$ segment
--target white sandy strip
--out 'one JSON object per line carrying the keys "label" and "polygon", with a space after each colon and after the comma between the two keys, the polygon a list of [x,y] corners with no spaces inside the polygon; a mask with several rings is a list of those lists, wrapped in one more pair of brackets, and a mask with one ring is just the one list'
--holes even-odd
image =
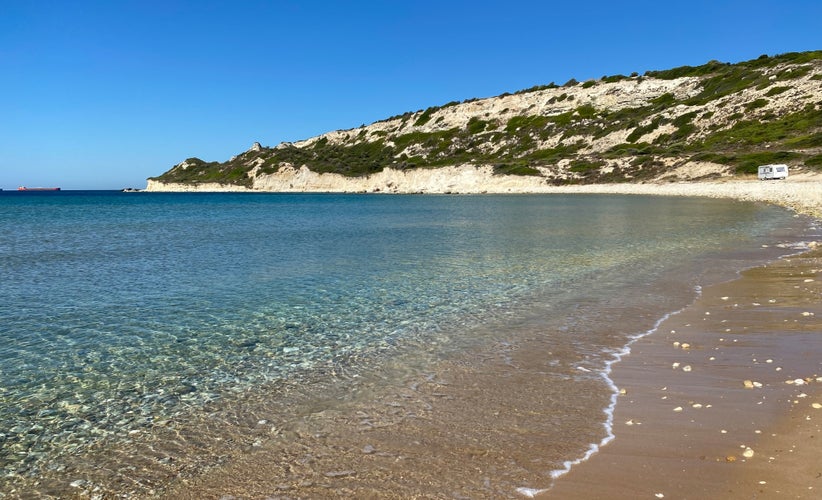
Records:
{"label": "white sandy strip", "polygon": [[214,183],[192,184],[163,183],[152,180],[148,181],[147,191],[204,192],[236,191],[245,192],[321,192],[354,193],[374,192],[387,193],[462,193],[466,194],[493,193],[595,193],[676,196],[701,196],[767,202],[790,208],[800,213],[822,218],[822,174],[801,173],[780,181],[759,181],[754,178],[742,179],[725,179],[707,182],[640,183],[551,186],[542,178],[527,176],[495,176],[491,167],[465,166],[399,171],[388,168],[381,172],[365,177],[351,178],[329,173],[318,174],[305,168],[282,168],[276,173],[255,178],[252,188]]}
{"label": "white sandy strip", "polygon": [[736,180],[709,182],[689,182],[662,184],[610,184],[561,186],[552,188],[547,192],[566,193],[588,193],[631,194],[673,196],[702,196],[716,198],[728,198],[746,201],[757,201],[771,203],[793,209],[797,212],[822,218],[822,174],[806,174],[780,181]]}

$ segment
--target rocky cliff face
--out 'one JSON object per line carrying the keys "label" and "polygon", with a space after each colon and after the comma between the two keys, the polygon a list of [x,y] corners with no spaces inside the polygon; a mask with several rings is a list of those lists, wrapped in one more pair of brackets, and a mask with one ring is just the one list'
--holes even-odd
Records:
{"label": "rocky cliff face", "polygon": [[375,191],[402,192],[495,192],[533,190],[546,185],[577,183],[657,181],[712,178],[753,172],[762,163],[787,163],[796,169],[820,169],[822,160],[822,50],[761,58],[732,65],[717,62],[625,77],[619,75],[580,83],[571,81],[562,86],[548,85],[487,99],[474,99],[404,114],[354,129],[334,131],[302,141],[265,148],[256,142],[251,149],[222,163],[190,158],[160,176],[149,180],[148,190]]}

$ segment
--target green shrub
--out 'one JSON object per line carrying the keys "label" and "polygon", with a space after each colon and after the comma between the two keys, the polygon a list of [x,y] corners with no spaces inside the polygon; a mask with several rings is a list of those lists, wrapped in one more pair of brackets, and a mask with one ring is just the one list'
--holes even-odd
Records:
{"label": "green shrub", "polygon": [[756,109],[761,108],[765,106],[769,103],[769,100],[764,98],[759,98],[745,104],[745,109],[749,111]]}
{"label": "green shrub", "polygon": [[785,141],[785,145],[789,147],[801,149],[818,148],[822,147],[822,132],[817,131],[817,132],[792,138]]}
{"label": "green shrub", "polygon": [[651,100],[651,102],[655,109],[662,110],[673,106],[679,103],[673,93],[665,93]]}
{"label": "green shrub", "polygon": [[433,107],[428,107],[417,119],[413,125],[416,126],[422,126],[426,124],[430,119],[432,115],[439,108]]}
{"label": "green shrub", "polygon": [[776,142],[811,133],[818,129],[822,120],[822,110],[818,110],[811,104],[801,111],[785,115],[777,119],[768,121],[758,120],[747,120],[738,122],[731,128],[715,132],[704,139],[696,148],[702,150],[757,145],[770,142]]}
{"label": "green shrub", "polygon": [[573,144],[561,144],[553,148],[541,149],[531,151],[526,158],[531,161],[542,164],[557,164],[560,160],[572,157],[579,149],[583,147],[583,144],[579,143]]}
{"label": "green shrub", "polygon": [[547,85],[539,85],[535,86],[525,89],[514,92],[515,95],[529,93],[548,89],[559,88],[553,81]]}
{"label": "green shrub", "polygon": [[805,159],[804,164],[805,166],[810,167],[817,169],[822,168],[822,154],[818,154]]}
{"label": "green shrub", "polygon": [[549,121],[548,117],[540,115],[526,115],[522,116],[515,116],[509,119],[504,130],[509,133],[514,133],[521,129],[527,130],[540,129],[545,127]]}
{"label": "green shrub", "polygon": [[481,120],[473,116],[468,122],[466,127],[469,134],[476,134],[484,131],[486,128],[489,122]]}
{"label": "green shrub", "polygon": [[777,86],[770,89],[769,89],[765,96],[770,97],[780,94],[786,91],[791,89],[791,87],[789,86]]}
{"label": "green shrub", "polygon": [[685,113],[676,117],[672,121],[673,126],[681,127],[691,123],[698,113],[698,112],[694,111],[694,112]]}
{"label": "green shrub", "polygon": [[735,172],[741,174],[756,174],[760,165],[791,162],[802,156],[794,152],[780,151],[769,151],[767,152],[762,152],[743,154],[733,158],[731,164],[735,166]]}
{"label": "green shrub", "polygon": [[573,112],[569,111],[569,112],[562,113],[555,115],[550,115],[545,117],[548,122],[556,124],[558,126],[565,126],[571,123],[573,119]]}
{"label": "green shrub", "polygon": [[607,76],[603,76],[602,81],[606,83],[612,83],[627,79],[629,78],[625,76],[620,74],[616,74],[618,75]]}
{"label": "green shrub", "polygon": [[683,77],[702,76],[715,72],[725,67],[728,64],[713,60],[703,65],[694,67],[692,66],[683,66],[667,70],[657,71],[646,71],[645,76],[669,80]]}
{"label": "green shrub", "polygon": [[702,105],[725,96],[742,91],[747,88],[753,87],[768,79],[759,72],[750,70],[740,66],[730,66],[709,77],[702,81],[702,91],[696,96],[685,101],[685,104],[692,105]]}
{"label": "green shrub", "polygon": [[777,80],[781,81],[795,79],[799,78],[808,74],[812,70],[812,66],[799,66],[785,69],[777,74]]}
{"label": "green shrub", "polygon": [[493,165],[494,174],[499,175],[512,175],[533,176],[537,176],[541,175],[538,169],[534,168],[523,163],[502,163]]}
{"label": "green shrub", "polygon": [[627,136],[626,141],[630,143],[633,143],[639,140],[640,138],[658,128],[662,120],[662,118],[658,116],[647,125],[643,126],[638,126]]}
{"label": "green shrub", "polygon": [[450,141],[457,133],[459,129],[454,128],[443,131],[427,132],[417,131],[395,137],[393,142],[400,151],[412,144],[417,144],[428,147],[433,147],[444,141]]}
{"label": "green shrub", "polygon": [[720,153],[710,152],[704,152],[702,153],[698,153],[691,156],[691,160],[694,161],[708,162],[721,164],[728,165],[732,164],[734,157],[726,155]]}
{"label": "green shrub", "polygon": [[569,170],[576,173],[581,173],[596,170],[607,164],[604,160],[577,159],[570,162],[569,166]]}
{"label": "green shrub", "polygon": [[576,109],[576,113],[583,119],[588,118],[592,118],[596,116],[597,112],[596,108],[590,104],[585,104],[580,106]]}

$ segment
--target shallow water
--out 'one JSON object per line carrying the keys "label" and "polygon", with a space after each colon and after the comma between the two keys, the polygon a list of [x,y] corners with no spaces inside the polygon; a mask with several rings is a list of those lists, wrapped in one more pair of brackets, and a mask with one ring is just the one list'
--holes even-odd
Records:
{"label": "shallow water", "polygon": [[[561,400],[577,383],[592,387],[576,432],[546,470],[556,470],[602,437],[603,408],[612,391],[599,374],[629,339],[693,298],[695,285],[732,276],[736,269],[789,251],[773,247],[777,243],[792,244],[807,223],[777,208],[718,200],[583,195],[521,196],[424,196],[63,192],[0,194],[0,372],[0,460],[5,492],[85,487],[144,494],[164,484],[171,454],[177,462],[173,471],[196,471],[231,454],[229,445],[214,446],[243,419],[278,407],[281,414],[303,415],[333,399],[351,401],[359,391],[372,395],[387,378],[404,383],[435,371],[436,364],[471,351],[500,357],[512,345],[541,349],[561,383],[554,397]],[[188,433],[173,452],[158,449],[156,437],[185,426]],[[638,314],[619,318],[619,329],[601,327],[627,310]],[[44,487],[33,483],[42,476],[51,478]],[[222,420],[223,425],[202,425],[210,419]]]}

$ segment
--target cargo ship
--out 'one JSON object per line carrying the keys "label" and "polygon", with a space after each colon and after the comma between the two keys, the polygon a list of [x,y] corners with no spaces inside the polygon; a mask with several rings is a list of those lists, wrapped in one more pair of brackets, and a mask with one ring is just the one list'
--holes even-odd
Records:
{"label": "cargo ship", "polygon": [[18,191],[59,191],[62,189],[59,187],[35,187],[31,188],[23,186],[19,186],[21,187],[18,187]]}

